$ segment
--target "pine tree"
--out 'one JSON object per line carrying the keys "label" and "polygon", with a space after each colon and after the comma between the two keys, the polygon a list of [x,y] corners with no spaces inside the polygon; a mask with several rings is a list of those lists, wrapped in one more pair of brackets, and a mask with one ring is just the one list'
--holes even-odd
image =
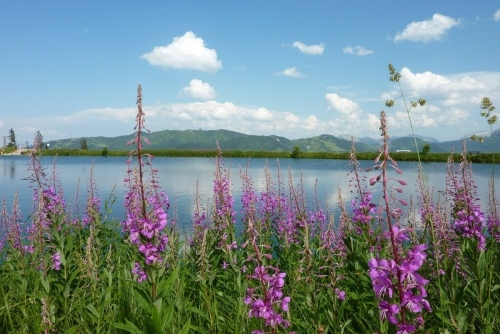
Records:
{"label": "pine tree", "polygon": [[11,147],[17,149],[17,144],[15,136],[15,133],[13,129],[11,128],[9,131],[9,137],[8,135],[9,141],[7,147]]}
{"label": "pine tree", "polygon": [[83,138],[81,142],[81,149],[84,150],[88,150],[88,148],[87,143],[85,138]]}
{"label": "pine tree", "polygon": [[34,145],[34,149],[35,149],[39,150],[43,148],[43,137],[39,130],[37,131],[35,135]]}

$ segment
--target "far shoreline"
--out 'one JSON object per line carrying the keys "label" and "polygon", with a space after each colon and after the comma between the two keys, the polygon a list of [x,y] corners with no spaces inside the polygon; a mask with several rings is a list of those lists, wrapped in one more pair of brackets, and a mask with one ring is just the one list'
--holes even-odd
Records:
{"label": "far shoreline", "polygon": [[[121,156],[125,157],[129,155],[131,151],[119,150],[98,150],[64,149],[52,148],[50,149],[44,149],[39,152],[42,156]],[[185,150],[163,149],[143,149],[143,153],[158,157],[217,157],[218,150]],[[279,151],[258,151],[222,150],[222,156],[228,158],[251,158],[284,159],[291,158],[291,152]],[[350,152],[302,152],[294,159],[323,159],[328,160],[333,159],[346,160],[350,159]],[[457,153],[430,153],[424,154],[420,153],[420,161],[425,162],[447,162],[451,155],[454,162],[459,162],[461,159],[461,154]],[[492,163],[494,156],[490,153],[468,152],[467,155],[468,160],[474,163]],[[415,152],[391,152],[391,157],[397,161],[418,161],[418,154]],[[373,160],[377,158],[378,152],[356,152],[356,160]],[[30,156],[32,150],[25,150],[21,153],[9,153],[4,155]]]}

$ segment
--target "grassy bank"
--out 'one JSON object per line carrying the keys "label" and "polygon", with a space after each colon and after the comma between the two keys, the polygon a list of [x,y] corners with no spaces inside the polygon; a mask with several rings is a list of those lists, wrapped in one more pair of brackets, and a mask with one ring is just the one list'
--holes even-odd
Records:
{"label": "grassy bank", "polygon": [[[217,150],[148,150],[147,148],[142,151],[158,157],[217,157]],[[247,158],[291,158],[291,152],[248,151],[224,151],[224,157]],[[102,156],[102,150],[61,149],[51,149],[49,150],[42,150],[41,154],[49,156]],[[335,153],[333,152],[301,152],[298,158],[313,159],[349,159],[350,153],[346,152]],[[458,153],[453,154],[445,153],[429,153],[420,155],[421,162],[447,162],[450,157],[456,162],[460,161],[462,155]],[[481,153],[479,154],[467,154],[468,161],[476,163],[492,163],[492,153]],[[410,152],[395,152],[390,154],[398,161],[418,161],[418,154]],[[378,154],[377,152],[357,152],[358,160],[374,160]],[[109,156],[128,156],[129,151],[109,151],[104,155]]]}
{"label": "grassy bank", "polygon": [[[305,189],[300,181],[281,171],[264,170],[263,180],[251,180],[246,172],[242,171],[242,194],[240,199],[233,198],[230,171],[225,168],[222,153],[218,151],[214,173],[212,205],[207,206],[195,196],[192,217],[181,217],[192,221],[192,234],[182,236],[175,227],[178,219],[167,195],[159,188],[157,171],[139,144],[124,172],[126,220],[118,222],[108,218],[114,198],[101,199],[91,172],[83,205],[66,203],[55,165],[53,171],[43,169],[37,156],[31,154],[29,167],[34,195],[33,212],[19,213],[16,194],[11,211],[4,204],[1,211],[0,296],[0,333],[316,333],[498,333],[500,328],[500,217],[495,193],[491,192],[485,209],[478,200],[468,156],[462,153],[459,167],[449,159],[447,166],[447,193],[436,198],[423,182],[415,195],[416,201],[411,205],[398,198],[407,182],[395,162],[396,157],[409,157],[408,153],[390,156],[387,138],[376,161],[361,163],[353,150],[349,157],[352,169],[346,182],[354,186],[349,194],[339,193],[340,221],[324,210],[313,189]],[[236,221],[235,200],[242,202],[242,221]],[[140,106],[136,144],[142,141]],[[27,217],[30,228],[24,233],[22,214]],[[371,197],[374,192],[381,193],[380,201]],[[369,173],[362,167],[376,167]],[[385,116],[382,112],[381,123],[385,125]]]}
{"label": "grassy bank", "polygon": [[[262,180],[252,180],[244,169],[240,174],[242,187],[241,198],[234,198],[230,175],[220,151],[216,153],[212,201],[209,205],[194,195],[192,217],[178,217],[168,198],[159,186],[157,170],[140,144],[143,140],[142,90],[139,85],[135,145],[124,171],[124,222],[109,219],[114,194],[105,200],[97,196],[99,187],[90,172],[85,199],[66,202],[55,165],[52,170],[42,168],[39,157],[31,154],[28,166],[33,193],[33,212],[20,213],[16,194],[10,211],[3,200],[0,221],[0,333],[247,333],[258,334],[299,333],[480,333],[491,334],[500,332],[500,213],[494,186],[486,199],[479,201],[470,162],[477,155],[446,156],[446,193],[436,195],[426,185],[422,174],[412,204],[398,197],[408,182],[395,161],[411,157],[411,153],[390,154],[386,114],[381,112],[380,119],[383,141],[379,155],[352,152],[331,158],[350,159],[351,171],[344,183],[352,185],[348,194],[338,190],[340,218],[324,210],[313,189],[305,189],[303,183],[282,171],[265,168]],[[192,233],[182,236],[175,227],[179,219],[192,221]],[[241,220],[236,219],[235,201],[242,201]],[[234,156],[248,157],[246,151]]]}

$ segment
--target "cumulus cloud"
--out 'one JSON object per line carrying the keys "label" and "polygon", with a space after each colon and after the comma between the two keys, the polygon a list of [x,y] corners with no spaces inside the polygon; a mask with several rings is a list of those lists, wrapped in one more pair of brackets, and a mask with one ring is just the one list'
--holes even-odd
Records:
{"label": "cumulus cloud", "polygon": [[[171,129],[185,130],[190,129],[202,129],[206,130],[227,129],[247,134],[262,135],[278,135],[293,139],[310,137],[325,133],[336,134],[348,133],[355,136],[366,135],[376,136],[378,132],[378,125],[371,128],[366,123],[366,119],[373,119],[374,124],[379,124],[375,116],[363,114],[356,102],[337,96],[332,95],[333,106],[341,110],[325,120],[311,113],[303,115],[288,111],[277,111],[262,107],[253,107],[238,105],[230,102],[202,101],[187,103],[143,105],[146,127],[152,131]],[[98,108],[79,111],[63,117],[59,116],[46,116],[26,119],[18,121],[16,128],[24,127],[35,124],[38,128],[43,130],[44,140],[71,138],[77,133],[79,137],[104,136],[110,137],[133,133],[136,112],[137,108],[133,106],[127,108]]]}
{"label": "cumulus cloud", "polygon": [[342,49],[345,54],[351,54],[359,56],[364,56],[373,54],[375,52],[372,50],[366,49],[363,47],[359,46],[351,47],[352,46],[348,46]]}
{"label": "cumulus cloud", "polygon": [[314,55],[322,55],[324,51],[325,45],[324,47],[324,43],[313,45],[307,45],[299,41],[296,41],[293,43],[293,47],[297,48],[299,51],[305,54]]}
{"label": "cumulus cloud", "polygon": [[495,21],[499,21],[500,19],[500,9],[498,9],[494,14],[494,19]]}
{"label": "cumulus cloud", "polygon": [[416,42],[427,42],[439,40],[446,34],[449,29],[460,24],[460,21],[437,13],[433,15],[432,19],[423,21],[413,22],[407,25],[405,29],[401,32],[398,32],[394,39],[395,42],[405,41],[406,40]]}
{"label": "cumulus cloud", "polygon": [[[483,127],[484,120],[479,118],[479,104],[484,96],[488,96],[494,100],[500,99],[500,72],[473,72],[450,75],[444,75],[427,71],[419,73],[413,73],[409,68],[404,68],[399,72],[402,74],[401,85],[408,99],[415,101],[419,98],[427,99],[427,104],[423,107],[419,107],[411,112],[411,118],[417,132],[427,128],[438,128],[442,129],[463,126],[468,131],[472,132]],[[403,105],[396,105],[391,111],[392,122],[388,124],[394,129],[406,125],[409,118]],[[400,94],[399,90],[383,93],[381,99],[396,99]]]}
{"label": "cumulus cloud", "polygon": [[216,97],[216,93],[214,88],[207,83],[198,79],[194,79],[190,81],[189,86],[182,88],[182,95],[183,95],[198,99],[207,100],[212,99]]}
{"label": "cumulus cloud", "polygon": [[337,94],[333,93],[329,93],[325,95],[328,103],[328,109],[338,111],[344,114],[360,114],[361,111],[359,107],[358,103],[355,102],[346,98],[341,97]]}
{"label": "cumulus cloud", "polygon": [[273,117],[271,112],[266,108],[259,108],[252,113],[251,112],[251,116],[256,120],[262,121],[271,120],[272,118]]}
{"label": "cumulus cloud", "polygon": [[333,118],[325,124],[327,126],[328,132],[335,135],[342,134],[348,134],[354,136],[378,136],[379,134],[380,121],[378,116],[370,113],[365,113],[360,107],[358,103],[347,98],[342,97],[335,93],[329,93],[324,96],[328,104],[327,109],[338,112],[340,114],[333,114]]}
{"label": "cumulus cloud", "polygon": [[282,71],[277,73],[278,74],[286,76],[300,78],[298,77],[303,77],[303,74],[294,67],[290,67],[292,68],[288,68]]}
{"label": "cumulus cloud", "polygon": [[[152,131],[158,131],[168,129],[202,129],[206,130],[227,129],[248,134],[266,135],[277,134],[293,138],[302,135],[306,137],[322,133],[324,124],[317,124],[319,128],[313,129],[314,123],[309,116],[299,116],[288,111],[275,111],[262,107],[252,107],[240,106],[230,102],[217,102],[212,100],[208,101],[187,103],[147,105],[143,106],[147,128]],[[117,136],[132,133],[137,110],[134,106],[129,108],[98,108],[79,111],[63,117],[59,116],[46,116],[36,119],[32,118],[18,121],[19,127],[35,124],[44,129],[43,135],[45,140],[74,137],[74,132],[83,137],[96,136]],[[51,135],[46,135],[50,131]]]}
{"label": "cumulus cloud", "polygon": [[[188,103],[144,105],[146,116],[146,127],[153,131],[169,129],[202,129],[206,130],[227,129],[248,134],[265,135],[277,134],[293,139],[315,136],[325,133],[336,135],[347,134],[359,137],[363,136],[379,137],[379,114],[363,111],[364,99],[352,100],[336,90],[324,95],[325,109],[329,110],[328,116],[323,117],[320,111],[301,114],[286,110],[282,111],[272,110],[262,106],[244,106],[229,102],[218,102],[213,100]],[[401,86],[408,100],[416,100],[421,97],[427,99],[427,104],[411,111],[412,121],[418,134],[433,136],[439,130],[440,136],[450,132],[459,136],[465,133],[473,133],[486,128],[486,122],[479,116],[481,99],[486,95],[494,102],[500,100],[500,72],[473,72],[445,75],[429,71],[413,72],[407,68],[402,68]],[[0,124],[4,121],[3,130],[8,125],[16,129],[16,135],[21,143],[27,140],[32,141],[34,127],[41,130],[45,140],[78,137],[103,136],[110,137],[133,133],[134,124],[137,108],[132,105],[127,108],[100,108],[83,110],[63,116],[54,116],[46,115],[21,119],[12,115],[1,119]],[[391,135],[405,135],[409,133],[408,116],[399,98],[394,107],[385,109],[388,114],[388,122]],[[394,91],[385,91],[378,101],[380,108],[386,99],[399,97],[399,87],[395,87]]]}
{"label": "cumulus cloud", "polygon": [[215,72],[222,68],[222,63],[217,57],[216,50],[207,48],[204,41],[189,30],[182,37],[174,37],[171,44],[164,46],[157,46],[150,52],[142,55],[141,58],[146,60],[150,65],[159,66],[167,68],[184,69],[192,69],[207,72]]}
{"label": "cumulus cloud", "polygon": [[414,73],[409,69],[405,67],[401,71],[402,76],[401,83],[408,95],[415,97],[419,96],[424,97],[429,100],[439,101],[444,105],[448,106],[470,104],[477,104],[482,98],[482,96],[498,96],[497,92],[500,87],[500,73],[472,72],[445,76],[428,71],[420,73]]}

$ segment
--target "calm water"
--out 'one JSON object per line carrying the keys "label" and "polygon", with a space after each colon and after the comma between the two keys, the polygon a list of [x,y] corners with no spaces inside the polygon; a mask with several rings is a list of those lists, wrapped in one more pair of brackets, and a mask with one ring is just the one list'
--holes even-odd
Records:
{"label": "calm water", "polygon": [[[253,159],[227,158],[223,160],[224,166],[230,170],[233,194],[237,211],[241,208],[240,201],[242,185],[240,178],[240,169],[247,169],[257,191],[263,188],[264,170],[267,163],[273,181],[277,182],[278,166],[286,189],[290,170],[295,187],[302,181],[309,203],[313,206],[315,192],[320,203],[329,213],[334,214],[338,206],[338,189],[340,188],[348,206],[350,198],[349,177],[350,166],[347,160],[280,159]],[[166,158],[160,157],[153,160],[153,166],[159,170],[160,185],[170,198],[172,205],[176,206],[178,227],[190,231],[198,183],[198,192],[203,206],[207,208],[212,202],[215,162],[214,158]],[[57,173],[62,184],[66,203],[75,204],[79,199],[81,211],[84,207],[84,203],[88,187],[88,180],[92,166],[99,194],[103,201],[113,192],[117,199],[113,207],[112,216],[120,220],[124,218],[123,198],[125,191],[123,180],[126,174],[126,157],[57,157]],[[0,198],[5,198],[9,212],[12,205],[14,194],[18,190],[22,216],[26,219],[32,211],[32,192],[29,181],[25,180],[30,174],[27,170],[28,157],[20,156],[0,156]],[[427,184],[437,193],[445,190],[445,181],[446,163],[425,163],[424,170]],[[410,195],[416,195],[417,163],[400,161],[399,165],[404,174],[394,176],[405,180],[408,184],[404,190],[404,198],[409,201]],[[477,164],[472,167],[480,198],[487,199],[488,181],[491,175],[491,164]],[[51,173],[54,162],[54,157],[44,157],[41,164],[47,168],[47,173]],[[360,161],[364,168],[372,164],[368,161]],[[168,214],[173,214],[172,208]]]}

